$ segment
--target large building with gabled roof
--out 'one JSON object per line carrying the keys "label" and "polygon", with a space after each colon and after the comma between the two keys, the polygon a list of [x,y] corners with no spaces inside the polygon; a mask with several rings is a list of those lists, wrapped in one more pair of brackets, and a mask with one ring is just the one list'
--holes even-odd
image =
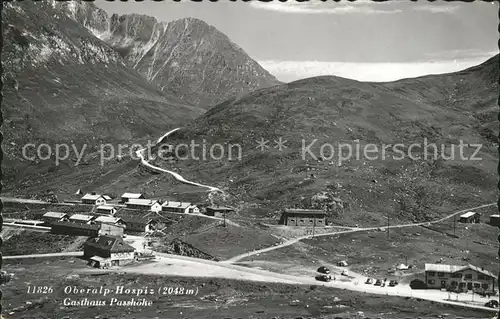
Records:
{"label": "large building with gabled roof", "polygon": [[463,291],[477,291],[481,290],[486,291],[494,291],[496,287],[497,276],[481,267],[475,266],[470,264],[462,266],[458,265],[432,264],[425,264],[425,282],[428,288],[441,289],[446,289],[450,288],[455,289],[459,289]]}
{"label": "large building with gabled roof", "polygon": [[105,263],[114,266],[124,265],[134,261],[135,253],[135,248],[128,244],[119,236],[101,236],[90,238],[84,243],[84,257],[91,262],[96,262]]}

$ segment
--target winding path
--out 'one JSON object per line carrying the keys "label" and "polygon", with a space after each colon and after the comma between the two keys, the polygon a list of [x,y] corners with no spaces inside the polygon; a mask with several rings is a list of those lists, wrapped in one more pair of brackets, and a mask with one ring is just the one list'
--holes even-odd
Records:
{"label": "winding path", "polygon": [[[224,191],[216,187],[211,186],[202,184],[187,180],[178,173],[155,166],[146,161],[144,157],[144,153],[146,150],[145,148],[137,151],[136,154],[140,159],[142,164],[154,170],[170,174],[178,181],[183,183],[201,187],[208,188],[210,192],[219,192],[224,193]],[[158,139],[156,145],[160,143],[165,139],[171,134],[179,130],[181,128],[177,128],[168,132]]]}

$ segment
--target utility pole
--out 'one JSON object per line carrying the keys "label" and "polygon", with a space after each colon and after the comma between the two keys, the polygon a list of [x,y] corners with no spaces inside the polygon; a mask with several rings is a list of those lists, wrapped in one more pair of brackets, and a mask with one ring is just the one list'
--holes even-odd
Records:
{"label": "utility pole", "polygon": [[387,239],[389,239],[389,228],[390,224],[389,217],[389,213],[387,216]]}
{"label": "utility pole", "polygon": [[224,218],[223,221],[223,227],[226,227],[226,210],[224,210],[223,217]]}
{"label": "utility pole", "polygon": [[315,235],[315,225],[316,221],[314,218],[313,228],[313,232],[312,237],[316,236]]}
{"label": "utility pole", "polygon": [[453,233],[455,237],[456,235],[456,215],[454,215],[453,224]]}

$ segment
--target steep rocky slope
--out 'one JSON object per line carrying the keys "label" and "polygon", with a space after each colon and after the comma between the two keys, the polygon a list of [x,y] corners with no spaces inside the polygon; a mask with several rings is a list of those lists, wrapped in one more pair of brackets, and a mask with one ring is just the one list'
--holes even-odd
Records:
{"label": "steep rocky slope", "polygon": [[[275,87],[254,92],[240,99],[234,99],[216,106],[182,130],[171,141],[174,145],[193,140],[200,145],[205,141],[205,151],[199,145],[194,151],[178,152],[179,160],[174,163],[152,156],[157,165],[180,168],[186,178],[224,188],[234,195],[235,201],[257,202],[267,208],[278,209],[287,206],[309,207],[317,205],[315,198],[329,198],[333,203],[318,203],[329,208],[334,219],[353,218],[359,222],[382,219],[383,213],[407,220],[426,220],[443,212],[497,200],[497,133],[498,63],[497,56],[480,66],[452,74],[438,75],[387,83],[366,83],[330,76],[310,78]],[[257,148],[260,138],[269,141],[263,151]],[[281,137],[286,146],[280,151],[276,143]],[[437,157],[431,144],[424,152],[425,144],[437,143]],[[215,145],[214,155],[210,156],[210,148]],[[241,146],[241,159],[235,145]],[[460,143],[465,145],[461,156]],[[347,144],[340,152],[340,144]]]}
{"label": "steep rocky slope", "polygon": [[136,71],[128,67],[119,54],[79,24],[51,6],[49,2],[5,2],[2,14],[4,44],[2,54],[4,87],[2,108],[5,119],[3,130],[6,142],[3,147],[12,165],[7,165],[8,169],[24,170],[13,165],[33,164],[23,159],[22,148],[27,142],[37,146],[44,142],[54,148],[56,143],[66,143],[81,146],[88,143],[87,150],[97,149],[100,143],[133,142],[137,139],[160,134],[170,125],[178,125],[199,116],[204,110],[189,105],[151,85]]}
{"label": "steep rocky slope", "polygon": [[186,18],[169,22],[159,22],[155,18],[143,15],[133,14],[119,16],[115,14],[109,17],[104,11],[93,4],[79,1],[72,1],[67,3],[57,4],[58,8],[83,25],[119,52],[128,65],[139,71],[148,81],[190,103],[207,108],[234,96],[239,96],[254,90],[280,84],[278,81],[225,35],[212,26],[198,19]]}

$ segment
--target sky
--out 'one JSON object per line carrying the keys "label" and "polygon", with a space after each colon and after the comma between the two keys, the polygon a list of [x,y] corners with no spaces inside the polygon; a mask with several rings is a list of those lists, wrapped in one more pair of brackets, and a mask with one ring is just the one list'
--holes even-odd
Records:
{"label": "sky", "polygon": [[305,2],[263,2],[255,0],[249,2],[221,0],[217,2],[169,1],[157,2],[146,0],[142,2],[128,1],[128,2],[96,0],[95,4],[111,14],[138,13],[156,17],[160,21],[169,21],[189,17],[201,19],[224,33],[278,79],[287,82],[317,75],[335,75],[363,81],[390,81],[409,77],[458,71],[481,63],[498,53],[498,3],[475,1],[470,3],[437,1],[433,2],[396,0],[380,3],[367,0],[345,1],[340,2],[312,0]]}

